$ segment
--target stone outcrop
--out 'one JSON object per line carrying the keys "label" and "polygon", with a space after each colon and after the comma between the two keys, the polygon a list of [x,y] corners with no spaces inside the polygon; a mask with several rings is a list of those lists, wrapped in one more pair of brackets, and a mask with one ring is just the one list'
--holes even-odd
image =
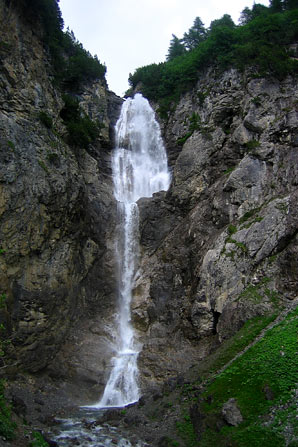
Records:
{"label": "stone outcrop", "polygon": [[[31,28],[10,2],[0,1],[1,27],[0,114],[0,248],[5,251],[0,258],[0,292],[6,294],[6,312],[1,312],[12,342],[8,348],[9,361],[2,365],[1,372],[5,374],[21,370],[33,373],[49,367],[53,377],[69,375],[83,379],[86,375],[84,361],[77,361],[72,354],[75,343],[66,341],[69,331],[73,330],[81,345],[88,344],[90,336],[96,331],[93,327],[102,325],[114,308],[114,301],[113,230],[115,222],[115,203],[112,193],[110,160],[111,140],[111,125],[115,123],[122,100],[108,90],[104,80],[83,85],[77,96],[83,109],[91,119],[101,122],[101,134],[97,141],[87,150],[68,146],[65,139],[66,129],[60,116],[63,102],[60,90],[54,87],[48,54],[40,38],[41,30],[37,23],[35,30]],[[98,364],[94,367],[97,372],[103,370],[102,357],[94,353]],[[46,114],[52,121],[52,127],[42,120],[42,114]],[[53,360],[63,344],[63,355]]]}
{"label": "stone outcrop", "polygon": [[177,374],[203,358],[214,345],[235,333],[249,318],[274,311],[296,296],[297,290],[297,164],[297,83],[290,77],[281,82],[273,79],[261,79],[248,72],[244,74],[232,69],[221,74],[211,70],[201,77],[195,89],[183,96],[166,122],[161,122],[172,171],[172,184],[168,192],[140,201],[142,260],[141,272],[137,280],[133,316],[145,345],[139,359],[145,383],[163,379],[165,369],[170,375]]}
{"label": "stone outcrop", "polygon": [[238,426],[242,421],[243,423],[243,418],[241,413],[237,405],[237,403],[236,399],[232,398],[231,398],[226,402],[224,404],[222,410],[222,414],[224,419],[228,424],[234,426]]}

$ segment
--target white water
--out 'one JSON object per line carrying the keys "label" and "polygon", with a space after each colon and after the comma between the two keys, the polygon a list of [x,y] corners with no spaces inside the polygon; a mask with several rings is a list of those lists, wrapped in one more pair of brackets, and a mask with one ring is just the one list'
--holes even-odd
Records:
{"label": "white water", "polygon": [[168,189],[170,180],[167,164],[167,159],[161,136],[159,125],[155,119],[154,112],[146,99],[137,93],[133,99],[127,99],[123,104],[120,117],[115,127],[116,137],[116,146],[112,161],[115,198],[118,202],[118,208],[120,227],[116,249],[116,256],[118,260],[119,288],[119,308],[117,318],[117,351],[115,356],[112,360],[112,369],[101,400],[93,406],[97,408],[122,407],[139,400],[139,396],[137,359],[140,348],[135,338],[131,320],[131,313],[130,308],[135,275],[138,265],[139,246],[138,231],[139,224],[137,200],[143,197],[150,197],[156,192]]}

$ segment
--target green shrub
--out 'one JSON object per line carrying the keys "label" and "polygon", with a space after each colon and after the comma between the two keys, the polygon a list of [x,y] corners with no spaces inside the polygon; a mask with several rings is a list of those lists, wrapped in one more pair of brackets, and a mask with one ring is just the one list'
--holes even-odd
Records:
{"label": "green shrub", "polygon": [[[233,66],[241,70],[251,65],[260,76],[274,76],[281,79],[290,74],[296,74],[298,67],[297,60],[291,57],[286,48],[290,44],[295,42],[297,38],[298,9],[276,13],[264,6],[259,15],[254,15],[251,20],[238,27],[226,26],[223,22],[209,30],[207,38],[199,43],[195,48],[166,62],[141,67],[129,76],[129,85],[134,89],[138,84],[145,97],[160,103],[167,97],[169,105],[172,101],[177,101],[181,93],[185,92],[195,85],[201,72],[209,66],[216,64],[217,68],[224,69]],[[204,99],[202,94],[199,98],[200,105]]]}
{"label": "green shrub", "polygon": [[10,148],[14,151],[15,150],[15,146],[13,142],[9,140],[8,139],[7,143]]}
{"label": "green shrub", "polygon": [[246,143],[245,144],[246,147],[249,151],[254,149],[260,146],[260,142],[256,140],[252,140]]}
{"label": "green shrub", "polygon": [[228,234],[231,235],[236,233],[237,231],[237,227],[231,224],[228,226]]}
{"label": "green shrub", "polygon": [[16,424],[12,421],[11,412],[9,407],[6,402],[4,395],[4,382],[0,380],[0,437],[1,437],[5,440],[9,441],[14,439],[15,435]]}
{"label": "green shrub", "polygon": [[42,111],[41,111],[38,116],[41,122],[49,129],[51,129],[53,125],[53,123],[52,119],[46,112]]}
{"label": "green shrub", "polygon": [[82,111],[76,98],[69,95],[63,95],[64,103],[65,103],[63,108],[60,113],[60,115],[64,121],[68,132],[68,143],[75,147],[88,148],[89,144],[93,143],[99,135],[100,131],[100,127],[99,123],[94,122]]}
{"label": "green shrub", "polygon": [[106,67],[98,60],[97,56],[93,56],[87,51],[83,47],[81,43],[77,41],[73,33],[69,31],[63,32],[63,21],[60,9],[58,4],[59,0],[18,0],[18,6],[21,10],[22,16],[31,26],[35,26],[37,22],[42,24],[44,44],[49,50],[54,71],[55,82],[64,88],[72,90],[78,89],[81,83],[85,81],[100,79],[104,79],[106,71]]}
{"label": "green shrub", "polygon": [[30,447],[49,447],[49,445],[44,439],[41,433],[35,431],[31,434],[33,434],[34,440],[30,443]]}
{"label": "green shrub", "polygon": [[186,443],[186,447],[196,447],[198,446],[198,442],[196,434],[194,430],[194,428],[189,415],[188,414],[184,414],[183,419],[182,421],[177,421],[176,426],[178,433],[185,442]]}

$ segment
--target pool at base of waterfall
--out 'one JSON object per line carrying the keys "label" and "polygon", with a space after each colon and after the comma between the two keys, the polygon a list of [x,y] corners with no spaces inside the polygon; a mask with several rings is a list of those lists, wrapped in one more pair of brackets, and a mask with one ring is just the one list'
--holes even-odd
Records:
{"label": "pool at base of waterfall", "polygon": [[102,409],[98,410],[92,410],[80,409],[77,414],[68,418],[57,418],[55,427],[52,428],[49,434],[50,439],[60,447],[69,447],[73,446],[80,447],[144,447],[149,445],[142,441],[130,436],[128,440],[126,434],[120,432],[118,428],[102,421],[106,410]]}

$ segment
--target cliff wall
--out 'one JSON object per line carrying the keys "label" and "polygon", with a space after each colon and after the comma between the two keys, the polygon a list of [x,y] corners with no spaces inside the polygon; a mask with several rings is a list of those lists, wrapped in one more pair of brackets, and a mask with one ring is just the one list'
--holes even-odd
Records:
{"label": "cliff wall", "polygon": [[[66,352],[60,361],[53,360],[73,327],[78,337],[86,319],[99,319],[101,323],[114,310],[114,274],[111,236],[115,222],[115,203],[112,194],[110,161],[111,139],[111,126],[115,123],[122,100],[108,90],[105,81],[94,81],[81,86],[73,95],[79,100],[81,107],[91,119],[100,123],[100,136],[87,150],[67,145],[67,130],[59,114],[64,105],[61,90],[55,86],[49,55],[42,43],[42,26],[37,22],[33,28],[25,19],[12,2],[0,1],[1,28],[0,33],[0,54],[1,58],[0,77],[0,234],[1,248],[4,252],[0,259],[0,291],[6,294],[5,308],[1,312],[1,319],[5,324],[10,342],[1,370],[2,375],[13,374],[19,371],[40,372],[52,362],[51,372],[55,376],[69,373]],[[51,124],[45,121],[45,116],[51,120]]]}
{"label": "cliff wall", "polygon": [[235,333],[251,317],[277,312],[297,297],[297,291],[297,124],[297,83],[290,77],[281,82],[274,79],[262,79],[249,72],[241,73],[232,69],[222,73],[211,70],[202,75],[195,89],[183,96],[166,121],[161,122],[172,171],[172,185],[167,193],[156,194],[154,198],[140,200],[142,259],[141,271],[135,290],[134,319],[145,344],[140,359],[144,382],[151,383],[179,373],[202,359],[221,342]]}

